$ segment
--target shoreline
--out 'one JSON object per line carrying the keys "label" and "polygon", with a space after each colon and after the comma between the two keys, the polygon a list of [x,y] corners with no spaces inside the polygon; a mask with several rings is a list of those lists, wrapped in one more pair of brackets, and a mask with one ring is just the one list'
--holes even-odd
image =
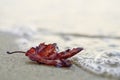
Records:
{"label": "shoreline", "polygon": [[0,52],[1,50],[0,61],[1,61],[0,68],[0,79],[3,80],[23,80],[21,79],[28,80],[34,80],[32,79],[38,80],[40,79],[45,80],[49,80],[47,79],[51,80],[55,79],[60,80],[74,80],[72,79],[79,80],[94,80],[92,79],[97,80],[115,80],[113,79],[107,78],[105,77],[97,76],[93,74],[88,73],[90,72],[85,71],[77,66],[73,64],[73,66],[67,69],[65,68],[58,68],[44,65],[40,65],[35,63],[31,61],[25,56],[22,54],[17,54],[11,55],[5,54],[6,50],[8,50],[12,51],[16,49],[18,49],[18,48],[17,44],[14,43],[15,39],[16,39],[18,38],[14,35],[8,33],[0,32],[0,36],[1,36],[0,40],[2,44],[1,43],[1,48]]}

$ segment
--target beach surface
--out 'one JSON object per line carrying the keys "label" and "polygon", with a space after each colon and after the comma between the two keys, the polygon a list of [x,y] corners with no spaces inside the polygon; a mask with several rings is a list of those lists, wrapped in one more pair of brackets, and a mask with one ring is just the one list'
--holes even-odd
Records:
{"label": "beach surface", "polygon": [[39,80],[49,80],[47,79],[52,80],[56,79],[59,80],[75,80],[73,79],[78,80],[116,80],[114,79],[108,78],[95,75],[90,73],[91,72],[86,72],[86,71],[73,64],[73,66],[69,68],[59,68],[48,66],[38,64],[34,62],[33,62],[27,58],[24,54],[16,54],[10,55],[5,52],[8,51],[21,50],[17,47],[19,46],[15,43],[15,40],[19,37],[9,33],[0,32],[0,38],[1,36],[0,40],[1,44],[0,49],[0,79],[3,80],[34,80],[32,79]]}

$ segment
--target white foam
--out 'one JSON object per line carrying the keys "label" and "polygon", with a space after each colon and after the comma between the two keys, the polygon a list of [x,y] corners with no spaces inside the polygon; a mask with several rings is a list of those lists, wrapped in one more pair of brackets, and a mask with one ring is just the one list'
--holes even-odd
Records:
{"label": "white foam", "polygon": [[79,66],[80,66],[85,69],[96,74],[97,74],[105,76],[110,76],[120,78],[120,47],[115,48],[111,49],[109,46],[105,48],[103,44],[103,47],[106,49],[102,49],[104,50],[98,52],[98,51],[95,50],[95,47],[93,51],[90,51],[93,49],[89,49],[90,47],[89,48],[84,50],[81,54],[77,55],[73,58],[73,61]]}

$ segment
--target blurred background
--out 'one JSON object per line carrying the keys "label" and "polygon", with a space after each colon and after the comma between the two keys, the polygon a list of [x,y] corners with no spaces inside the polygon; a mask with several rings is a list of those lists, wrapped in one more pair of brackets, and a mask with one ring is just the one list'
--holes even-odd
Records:
{"label": "blurred background", "polygon": [[113,35],[119,35],[120,21],[120,1],[118,0],[0,0],[0,28],[9,28],[14,26],[15,27],[21,26],[28,27],[32,26],[32,28],[41,28],[59,32],[68,32],[73,33],[88,34],[92,34]]}

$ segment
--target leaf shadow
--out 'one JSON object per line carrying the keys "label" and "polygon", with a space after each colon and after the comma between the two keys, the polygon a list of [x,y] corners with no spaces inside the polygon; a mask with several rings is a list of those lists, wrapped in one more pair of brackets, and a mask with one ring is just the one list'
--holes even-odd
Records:
{"label": "leaf shadow", "polygon": [[71,68],[69,67],[60,67],[52,66],[41,63],[39,63],[30,61],[28,62],[24,62],[28,65],[34,65],[46,67],[59,69],[64,69],[69,70]]}

